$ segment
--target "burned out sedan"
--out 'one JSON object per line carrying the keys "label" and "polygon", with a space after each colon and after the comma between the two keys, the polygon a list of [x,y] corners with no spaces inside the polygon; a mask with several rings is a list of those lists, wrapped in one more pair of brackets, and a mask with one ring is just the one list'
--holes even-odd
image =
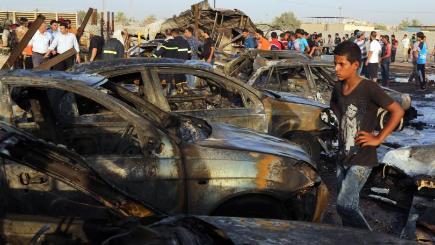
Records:
{"label": "burned out sedan", "polygon": [[[167,113],[123,88],[98,75],[76,74],[61,72],[40,72],[18,70],[0,73],[1,109],[2,119],[43,139],[66,146],[83,155],[91,168],[107,181],[125,192],[134,194],[135,198],[151,204],[169,213],[188,213],[208,215],[230,215],[310,220],[319,220],[326,204],[327,191],[309,157],[301,148],[274,137],[225,124],[209,123],[196,118]],[[35,211],[53,212],[64,209],[64,202],[55,194],[70,190],[52,182],[43,175],[15,165],[10,165],[5,168],[10,190],[8,200],[18,200],[21,206],[12,206],[30,215]]]}
{"label": "burned out sedan", "polygon": [[[311,156],[315,160],[320,159],[321,145],[329,139],[331,132],[329,127],[321,121],[320,114],[327,106],[317,102],[310,100],[288,96],[281,96],[275,93],[260,91],[238,80],[229,77],[205,67],[202,63],[192,64],[180,60],[160,59],[121,59],[113,62],[95,62],[76,66],[73,71],[85,72],[91,74],[99,74],[105,76],[111,81],[129,88],[144,99],[159,107],[163,110],[205,119],[214,122],[223,122],[251,129],[290,140],[302,146]],[[176,81],[187,81],[187,85],[179,83],[175,85]]]}
{"label": "burned out sedan", "polygon": [[[2,228],[0,232],[0,244],[50,244],[54,245],[75,244],[164,244],[179,245],[270,244],[311,244],[315,241],[319,241],[323,244],[344,244],[350,240],[364,244],[392,243],[390,244],[410,244],[410,241],[402,240],[386,235],[367,231],[304,222],[263,219],[179,215],[169,216],[152,205],[137,199],[132,195],[118,189],[99,175],[86,160],[72,151],[37,138],[23,131],[0,121],[0,156],[2,169],[8,169],[12,163],[27,168],[44,176],[51,186],[69,190],[61,193],[57,191],[52,193],[64,207],[60,210],[58,205],[51,205],[52,211],[46,214],[33,202],[34,211],[33,215],[23,215],[13,211],[22,202],[2,197],[0,224]],[[89,199],[88,203],[78,202],[72,198],[71,192]],[[6,191],[4,184],[1,190],[3,195]]]}
{"label": "burned out sedan", "polygon": [[[332,90],[334,85],[337,81],[333,64],[331,62],[311,61],[301,61],[284,60],[282,61],[273,61],[257,69],[249,79],[247,84],[262,90],[270,90],[282,95],[290,94],[316,101],[325,104],[329,104]],[[409,94],[403,93],[384,87],[384,91],[400,104],[406,112],[405,119],[407,121],[414,119],[416,115],[415,110],[411,105],[411,98]],[[381,129],[389,116],[387,111],[382,109],[378,112],[379,126]]]}

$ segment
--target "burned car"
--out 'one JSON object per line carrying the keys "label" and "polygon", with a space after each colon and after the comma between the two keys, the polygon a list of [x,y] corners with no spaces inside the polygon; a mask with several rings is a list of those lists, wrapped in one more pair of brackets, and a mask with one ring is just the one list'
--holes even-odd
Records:
{"label": "burned car", "polygon": [[[245,218],[198,216],[169,216],[155,207],[132,196],[118,189],[99,175],[86,160],[71,150],[37,138],[24,131],[0,122],[0,156],[3,168],[9,168],[11,164],[20,165],[45,176],[51,186],[69,190],[61,193],[57,191],[53,193],[64,206],[62,213],[59,209],[54,209],[46,215],[35,208],[34,215],[24,215],[8,210],[13,206],[22,204],[2,197],[0,224],[2,228],[0,235],[0,244],[109,244],[194,244],[208,245],[215,244],[312,244],[314,238],[325,244],[342,244],[350,240],[373,244],[383,243],[408,244],[412,242],[395,238],[387,235],[361,230],[294,221],[289,221]],[[90,199],[87,204],[74,201],[69,194],[73,191]],[[2,184],[2,195],[7,192]],[[6,183],[4,178],[2,183]]]}
{"label": "burned car", "polygon": [[[334,65],[330,62],[314,61],[304,61],[300,60],[296,61],[287,60],[270,62],[266,65],[257,69],[250,78],[247,84],[259,89],[270,90],[282,95],[290,94],[316,101],[329,105],[332,90],[335,83],[337,82]],[[416,111],[411,105],[411,98],[409,94],[403,93],[384,87],[384,91],[400,104],[405,111],[405,121],[408,122],[416,117]],[[389,117],[388,112],[382,109],[378,111],[379,128],[382,128]],[[403,128],[403,121],[399,128]]]}
{"label": "burned car", "polygon": [[[323,104],[310,100],[288,96],[284,97],[272,92],[262,92],[236,79],[230,78],[218,72],[213,71],[199,64],[195,65],[180,60],[140,58],[136,59],[122,59],[111,62],[95,62],[74,66],[73,71],[94,74],[99,74],[104,76],[114,83],[129,87],[141,97],[159,107],[163,110],[205,119],[214,122],[222,122],[252,129],[292,141],[302,146],[315,160],[320,158],[320,153],[323,149],[320,142],[327,142],[331,133],[329,126],[321,121],[320,114],[327,106]],[[188,82],[184,83],[176,83],[177,80]]]}
{"label": "burned car", "polygon": [[[0,73],[1,113],[4,120],[41,138],[73,149],[84,157],[92,169],[108,182],[128,193],[132,193],[139,200],[152,204],[169,213],[188,213],[206,215],[231,215],[306,220],[319,220],[326,205],[327,191],[307,153],[297,146],[277,138],[226,124],[210,123],[196,118],[168,113],[140,98],[123,87],[113,83],[101,76],[77,73],[14,70]],[[63,203],[53,193],[64,190],[62,186],[52,183],[37,173],[11,165],[6,170],[11,190],[9,200],[18,200],[24,206],[15,208],[31,214],[36,210],[50,212],[62,209]]]}
{"label": "burned car", "polygon": [[364,196],[371,199],[400,211],[403,215],[408,217],[400,237],[412,240],[416,240],[423,243],[431,243],[435,242],[435,159],[435,145],[421,145],[405,147],[394,149],[383,146],[379,154],[381,164],[373,170],[368,180],[363,192]]}

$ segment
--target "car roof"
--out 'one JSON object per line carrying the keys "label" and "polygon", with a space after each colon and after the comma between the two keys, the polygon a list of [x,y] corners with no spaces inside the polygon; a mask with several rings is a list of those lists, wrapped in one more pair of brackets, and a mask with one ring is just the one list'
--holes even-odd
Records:
{"label": "car roof", "polygon": [[264,96],[263,92],[235,78],[226,76],[222,73],[212,69],[211,65],[203,61],[199,61],[172,59],[148,58],[124,58],[122,59],[118,59],[114,61],[104,61],[94,62],[97,64],[89,63],[76,66],[71,69],[72,72],[76,72],[97,73],[105,71],[110,71],[114,69],[125,69],[139,67],[141,66],[146,67],[150,67],[167,66],[181,68],[193,68],[198,69],[205,70],[216,75],[224,78],[230,80],[239,86],[243,87],[253,93],[260,98]]}
{"label": "car roof", "polygon": [[103,76],[95,74],[90,74],[73,72],[55,71],[43,71],[27,70],[17,69],[15,70],[8,70],[0,71],[0,77],[23,77],[39,79],[44,78],[54,80],[57,82],[63,83],[64,82],[79,81],[91,87],[97,87],[107,82],[107,79]]}

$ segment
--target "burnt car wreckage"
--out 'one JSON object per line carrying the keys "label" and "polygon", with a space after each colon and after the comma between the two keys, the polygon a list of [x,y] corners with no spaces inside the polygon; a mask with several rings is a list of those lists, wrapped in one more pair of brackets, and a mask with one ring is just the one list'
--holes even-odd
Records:
{"label": "burnt car wreckage", "polygon": [[[169,213],[188,213],[206,215],[244,216],[307,220],[319,221],[326,204],[328,193],[308,155],[299,147],[274,137],[224,124],[206,122],[200,119],[167,113],[101,76],[96,75],[55,72],[16,70],[3,72],[0,76],[1,106],[0,110],[3,120],[31,132],[36,136],[71,148],[84,156],[92,169],[108,182],[128,193],[134,193],[136,199],[152,204]],[[51,194],[63,189],[50,183],[45,176],[20,168],[14,169],[12,164],[5,174],[16,177],[8,181],[12,190],[10,200],[20,200],[16,208],[31,215],[35,209],[48,213],[63,209],[62,202]],[[135,109],[130,104],[140,109]]]}
{"label": "burnt car wreckage", "polygon": [[[334,66],[331,62],[311,60],[302,55],[287,51],[258,52],[248,51],[232,62],[228,63],[223,69],[225,74],[243,79],[249,85],[257,88],[261,90],[268,90],[284,97],[294,95],[300,97],[305,98],[329,105],[330,97],[333,87],[336,81]],[[384,87],[384,91],[399,103],[405,111],[405,116],[399,129],[408,123],[417,116],[415,108],[411,106],[411,98],[409,94],[403,93]],[[388,113],[384,110],[380,109],[378,113],[379,128],[383,128],[383,126],[389,117]]]}
{"label": "burnt car wreckage", "polygon": [[37,138],[24,131],[0,122],[0,156],[3,167],[11,164],[22,165],[46,176],[51,182],[87,197],[94,202],[79,209],[66,193],[58,193],[58,199],[64,201],[65,213],[60,215],[55,213],[46,214],[37,212],[31,215],[25,215],[9,212],[4,215],[4,211],[8,209],[8,205],[17,205],[18,203],[3,202],[1,206],[2,215],[0,222],[2,229],[0,242],[8,244],[187,244],[288,244],[292,243],[305,244],[312,244],[314,238],[325,244],[346,244],[350,239],[357,244],[379,243],[409,244],[413,242],[398,239],[387,235],[360,230],[303,222],[245,218],[194,216],[169,216],[146,202],[141,201],[114,186],[99,175],[84,158],[66,148]]}
{"label": "burnt car wreckage", "polygon": [[[229,123],[238,126],[248,128],[292,141],[302,146],[315,160],[320,157],[320,153],[326,146],[332,132],[327,124],[323,123],[320,117],[321,112],[328,107],[324,104],[298,97],[282,97],[273,93],[260,91],[236,79],[227,77],[221,73],[214,71],[200,64],[194,65],[179,60],[165,59],[154,59],[138,58],[132,59],[119,60],[112,62],[97,62],[77,65],[72,70],[78,72],[83,72],[102,75],[108,78],[112,82],[126,86],[133,86],[140,96],[164,110],[218,122]],[[196,84],[188,88],[170,90],[168,85],[162,82],[167,76],[174,77],[181,76],[184,81],[192,77]]]}

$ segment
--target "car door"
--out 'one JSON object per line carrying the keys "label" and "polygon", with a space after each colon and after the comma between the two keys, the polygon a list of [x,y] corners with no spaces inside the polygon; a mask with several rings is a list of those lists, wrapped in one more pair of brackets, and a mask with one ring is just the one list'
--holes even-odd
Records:
{"label": "car door", "polygon": [[316,100],[322,103],[329,104],[331,97],[331,95],[335,81],[334,77],[333,76],[330,71],[325,68],[324,66],[316,65],[312,65],[308,67],[310,71],[312,81],[315,86],[316,98]]}
{"label": "car door", "polygon": [[[167,212],[176,213],[183,211],[184,199],[184,174],[180,155],[176,143],[151,122],[140,116],[136,110],[108,95],[83,85],[83,93],[78,92],[77,89],[58,89],[36,88],[42,94],[46,94],[47,100],[39,100],[42,106],[51,110],[55,138],[44,138],[58,144],[62,144],[82,155],[93,169],[108,182],[143,201],[159,207]],[[56,198],[50,194],[55,190],[63,192],[71,190],[59,188],[59,184],[40,174],[30,170],[16,170],[13,165],[9,177],[18,181],[13,181],[16,186],[9,187],[24,190],[18,194],[22,200],[30,202],[35,196],[26,195],[27,190],[35,190],[41,207],[51,207],[56,204]],[[38,112],[28,111],[29,115],[19,118],[22,122],[15,124],[19,127],[24,123],[24,129],[31,129],[34,133],[42,130],[39,126],[29,127],[34,121],[34,115]],[[24,184],[20,179],[23,175],[27,180]],[[25,102],[21,101],[17,104],[25,106]],[[31,206],[34,212],[38,208]],[[39,132],[39,136],[46,133]],[[49,103],[43,105],[44,101]]]}
{"label": "car door", "polygon": [[147,80],[153,83],[152,87],[160,87],[161,92],[156,95],[165,97],[166,103],[157,105],[164,108],[168,108],[173,112],[206,119],[213,122],[222,122],[253,129],[262,132],[267,132],[268,128],[264,107],[261,101],[257,95],[243,86],[217,74],[200,69],[181,67],[159,67],[150,69],[151,78]]}

